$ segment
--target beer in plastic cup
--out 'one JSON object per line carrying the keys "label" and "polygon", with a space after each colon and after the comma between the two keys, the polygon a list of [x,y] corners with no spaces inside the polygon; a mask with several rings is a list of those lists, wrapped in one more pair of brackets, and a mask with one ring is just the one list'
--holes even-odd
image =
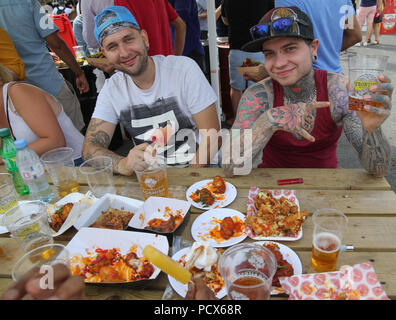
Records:
{"label": "beer in plastic cup", "polygon": [[58,192],[59,197],[62,198],[71,193],[79,191],[79,185],[73,159],[73,149],[68,147],[63,147],[61,148],[53,149],[43,154],[40,159],[50,176],[52,181]]}
{"label": "beer in plastic cup", "polygon": [[336,270],[337,259],[341,248],[341,244],[343,233],[347,225],[348,221],[347,217],[341,212],[335,209],[326,208],[315,211],[312,218],[314,223],[313,241],[312,250],[312,260],[311,260],[313,269],[318,272],[328,272]]}
{"label": "beer in plastic cup", "polygon": [[366,105],[370,105],[376,107],[384,107],[382,104],[376,101],[366,100],[363,99],[364,95],[368,94],[370,87],[378,83],[378,76],[384,73],[387,64],[388,56],[374,55],[367,55],[351,54],[348,56],[349,78],[349,110],[366,111],[362,108]]}
{"label": "beer in plastic cup", "polygon": [[219,270],[224,280],[228,295],[228,299],[235,300],[268,300],[270,296],[272,281],[277,269],[277,264],[276,259],[272,252],[263,246],[252,243],[241,243],[228,248],[220,257],[219,262]]}
{"label": "beer in plastic cup", "polygon": [[151,196],[162,197],[169,197],[167,170],[166,164],[162,161],[154,161],[147,169],[143,171],[135,171],[140,185],[141,191],[145,200]]}

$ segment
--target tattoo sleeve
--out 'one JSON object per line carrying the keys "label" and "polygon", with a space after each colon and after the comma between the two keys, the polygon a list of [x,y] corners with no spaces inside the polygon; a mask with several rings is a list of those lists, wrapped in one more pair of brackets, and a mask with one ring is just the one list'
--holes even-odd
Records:
{"label": "tattoo sleeve", "polygon": [[114,128],[109,130],[109,122],[100,119],[92,118],[89,124],[85,137],[83,147],[83,156],[84,160],[87,160],[97,156],[107,156],[111,158],[113,163],[113,169],[115,173],[119,173],[118,166],[120,161],[124,158],[109,150],[108,148],[110,144]]}
{"label": "tattoo sleeve", "polygon": [[389,143],[384,135],[380,127],[371,132],[366,130],[356,112],[348,109],[348,93],[345,86],[345,81],[343,77],[339,75],[329,73],[328,83],[330,107],[331,109],[333,120],[340,125],[342,124],[346,136],[355,151],[356,151],[361,164],[370,174],[377,176],[383,176],[389,171],[391,160],[391,148]]}
{"label": "tattoo sleeve", "polygon": [[230,149],[229,157],[223,157],[223,168],[227,176],[234,176],[234,168],[239,168],[245,165],[246,161],[254,159],[265,146],[272,135],[272,131],[269,122],[266,120],[265,113],[270,107],[270,99],[268,92],[272,92],[268,88],[271,84],[267,80],[263,83],[257,83],[246,90],[240,101],[235,122],[231,131],[230,141],[228,142]]}

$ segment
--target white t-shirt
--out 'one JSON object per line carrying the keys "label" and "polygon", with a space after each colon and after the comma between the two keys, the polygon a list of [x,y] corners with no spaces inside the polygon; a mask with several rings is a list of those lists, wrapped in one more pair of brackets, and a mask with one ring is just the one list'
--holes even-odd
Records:
{"label": "white t-shirt", "polygon": [[180,56],[166,56],[158,55],[152,57],[155,64],[156,73],[153,85],[147,90],[143,90],[137,87],[130,76],[122,72],[118,72],[105,82],[104,88],[100,91],[92,118],[96,118],[116,124],[121,123],[132,138],[135,145],[150,141],[150,133],[154,128],[164,127],[169,123],[174,129],[175,133],[166,147],[157,149],[157,153],[162,154],[166,157],[168,165],[186,166],[195,154],[199,136],[197,128],[192,116],[202,111],[217,101],[217,96],[197,64],[191,58]]}

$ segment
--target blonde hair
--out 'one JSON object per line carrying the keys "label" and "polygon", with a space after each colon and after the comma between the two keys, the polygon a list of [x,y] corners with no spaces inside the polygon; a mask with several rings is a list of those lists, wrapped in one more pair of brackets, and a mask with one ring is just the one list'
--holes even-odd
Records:
{"label": "blonde hair", "polygon": [[0,65],[0,85],[3,85],[14,80],[14,77],[10,69],[5,66],[1,64]]}

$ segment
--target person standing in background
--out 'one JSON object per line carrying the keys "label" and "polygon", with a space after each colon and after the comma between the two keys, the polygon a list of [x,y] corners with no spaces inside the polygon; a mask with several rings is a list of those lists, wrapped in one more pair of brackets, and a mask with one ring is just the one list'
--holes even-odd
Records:
{"label": "person standing in background", "polygon": [[83,46],[83,50],[86,57],[89,53],[88,46],[84,39],[83,34],[83,20],[81,12],[81,0],[77,3],[76,9],[76,13],[77,13],[76,17],[73,21],[73,32],[78,46]]}
{"label": "person standing in background", "polygon": [[367,43],[370,43],[373,45],[377,45],[379,44],[380,32],[380,25],[382,21],[383,11],[384,6],[385,8],[385,0],[381,0],[381,7],[379,11],[378,8],[374,17],[372,29],[374,34],[375,40],[371,43],[371,35],[373,34],[368,35],[367,38]]}
{"label": "person standing in background", "polygon": [[13,80],[24,80],[26,75],[25,72],[25,68],[24,63],[21,58],[20,58],[12,41],[8,34],[4,29],[0,28],[0,65],[3,65],[9,69],[11,73]]}
{"label": "person standing in background", "polygon": [[204,71],[204,49],[201,42],[200,37],[200,26],[197,13],[198,12],[197,5],[195,0],[169,0],[169,2],[173,7],[186,24],[186,34],[183,55],[192,58],[199,65],[202,71]]}
{"label": "person standing in background", "polygon": [[[168,1],[169,0],[115,0],[113,5],[126,7],[133,14],[141,28],[147,31],[150,41],[150,45],[148,49],[148,56],[161,55],[182,55],[184,50],[186,33],[186,25]],[[174,44],[172,44],[172,40],[170,26],[174,27]]]}
{"label": "person standing in background", "polygon": [[246,58],[263,63],[264,61],[264,56],[262,52],[255,53],[242,51],[242,47],[251,37],[249,31],[250,28],[255,25],[264,14],[274,8],[274,1],[250,0],[223,0],[221,7],[221,15],[224,23],[228,25],[230,50],[229,55],[230,98],[235,116],[237,113],[238,105],[243,92],[247,88],[246,81],[236,68],[241,66]]}
{"label": "person standing in background", "polygon": [[361,32],[356,17],[352,2],[349,0],[334,0],[330,1],[326,0],[275,0],[275,7],[295,6],[307,14],[313,23],[314,27],[315,38],[319,39],[320,44],[316,61],[314,61],[314,68],[339,73],[343,72],[340,60],[340,52],[343,51],[361,41]]}
{"label": "person standing in background", "polygon": [[79,100],[71,84],[67,82],[59,72],[49,52],[47,47],[51,48],[68,66],[75,74],[76,85],[81,94],[89,91],[89,85],[84,72],[80,67],[70,49],[58,34],[59,28],[56,26],[37,0],[0,0],[0,27],[6,30],[11,38],[20,57],[23,61],[25,65],[26,75],[26,81],[40,88],[54,96],[62,105],[66,113],[72,121],[75,127],[81,131],[85,126]]}
{"label": "person standing in background", "polygon": [[94,21],[95,16],[101,12],[105,8],[114,5],[114,0],[79,0],[83,2],[81,2],[81,12],[83,20],[83,36],[84,40],[90,48],[97,49],[100,47],[94,35],[94,28],[95,24]]}
{"label": "person standing in background", "polygon": [[[382,0],[361,0],[358,12],[357,19],[359,24],[362,29],[363,26],[365,22],[367,27],[365,38],[365,41],[363,42],[363,46],[367,46],[368,44],[369,37],[372,33],[374,17],[376,12],[381,10]],[[360,43],[356,45],[360,47]]]}

